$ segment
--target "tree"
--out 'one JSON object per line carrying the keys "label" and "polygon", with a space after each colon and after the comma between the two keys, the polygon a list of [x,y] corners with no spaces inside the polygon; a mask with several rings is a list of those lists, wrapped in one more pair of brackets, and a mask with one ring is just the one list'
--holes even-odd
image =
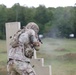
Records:
{"label": "tree", "polygon": [[[69,7],[63,7],[65,8],[61,7],[57,7],[59,8],[56,8],[53,14],[54,14],[54,16],[52,24],[52,30],[56,30],[58,31],[56,32],[53,31],[55,35],[56,33],[58,38],[58,36],[61,37],[70,37],[68,36],[72,33],[72,29],[71,16],[71,11],[70,13],[71,8]],[[54,28],[55,29],[53,29],[53,28]]]}
{"label": "tree", "polygon": [[41,34],[42,33],[46,32],[45,31],[45,24],[49,22],[51,19],[51,11],[44,6],[45,5],[40,5],[40,6],[36,8],[35,18],[34,16],[35,21],[39,24]]}
{"label": "tree", "polygon": [[5,23],[7,20],[6,10],[6,6],[4,5],[0,5],[0,39],[5,39]]}
{"label": "tree", "polygon": [[72,6],[71,13],[71,19],[73,26],[72,24],[73,28],[73,32],[75,39],[76,37],[76,6],[74,6],[73,8]]}

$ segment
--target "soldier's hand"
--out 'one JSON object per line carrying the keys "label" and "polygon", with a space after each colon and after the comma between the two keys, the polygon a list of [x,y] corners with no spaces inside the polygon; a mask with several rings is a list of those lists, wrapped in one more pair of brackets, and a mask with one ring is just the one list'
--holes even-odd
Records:
{"label": "soldier's hand", "polygon": [[36,51],[39,51],[40,48],[40,44],[42,43],[38,42],[34,42],[33,45]]}

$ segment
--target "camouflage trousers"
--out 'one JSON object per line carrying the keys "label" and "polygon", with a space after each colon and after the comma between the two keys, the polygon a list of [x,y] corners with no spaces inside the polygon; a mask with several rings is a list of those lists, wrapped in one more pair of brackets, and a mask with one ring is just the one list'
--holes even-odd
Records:
{"label": "camouflage trousers", "polygon": [[10,61],[9,61],[7,65],[7,69],[8,75],[36,75],[36,74],[30,63],[20,61],[12,60]]}

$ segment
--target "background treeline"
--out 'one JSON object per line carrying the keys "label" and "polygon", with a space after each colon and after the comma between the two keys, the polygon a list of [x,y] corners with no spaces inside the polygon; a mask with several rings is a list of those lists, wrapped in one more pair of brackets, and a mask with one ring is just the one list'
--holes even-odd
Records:
{"label": "background treeline", "polygon": [[64,38],[64,37],[68,38],[70,34],[74,34],[76,39],[76,9],[75,5],[73,8],[73,6],[65,7],[59,7],[55,8],[51,7],[47,8],[43,5],[39,5],[38,7],[34,8],[36,7],[32,7],[22,6],[18,3],[14,4],[11,8],[7,8],[6,6],[2,4],[1,6],[0,4],[0,39],[5,39],[5,23],[10,22],[17,22],[15,21],[21,22],[21,26],[23,27],[25,25],[29,22],[32,21],[36,22],[39,26],[40,27],[40,31],[39,34],[44,34],[44,36],[55,37],[60,37]]}

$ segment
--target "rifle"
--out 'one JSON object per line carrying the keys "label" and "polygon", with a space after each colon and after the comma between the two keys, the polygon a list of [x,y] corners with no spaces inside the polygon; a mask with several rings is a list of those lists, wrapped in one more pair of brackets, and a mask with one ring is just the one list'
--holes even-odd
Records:
{"label": "rifle", "polygon": [[[32,37],[31,35],[29,39],[30,39],[31,48],[35,48],[34,47],[32,39]],[[41,44],[43,44],[43,43],[38,35],[38,39]]]}
{"label": "rifle", "polygon": [[38,39],[40,43],[41,42],[42,45],[43,43],[38,35]]}

